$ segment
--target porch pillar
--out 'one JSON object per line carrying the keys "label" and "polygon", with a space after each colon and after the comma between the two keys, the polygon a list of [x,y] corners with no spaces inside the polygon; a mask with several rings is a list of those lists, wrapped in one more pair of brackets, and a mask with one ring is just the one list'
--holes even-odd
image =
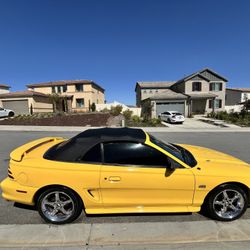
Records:
{"label": "porch pillar", "polygon": [[215,111],[215,98],[213,98],[212,101],[212,113],[216,112]]}
{"label": "porch pillar", "polygon": [[187,101],[189,102],[188,109],[188,116],[190,117],[192,114],[192,110],[193,100],[191,98]]}

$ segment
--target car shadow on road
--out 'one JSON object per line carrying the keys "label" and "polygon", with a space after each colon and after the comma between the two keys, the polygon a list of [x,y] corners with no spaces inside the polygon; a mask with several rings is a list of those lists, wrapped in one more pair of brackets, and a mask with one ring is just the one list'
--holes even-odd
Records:
{"label": "car shadow on road", "polygon": [[32,205],[34,206],[30,205],[28,205],[15,202],[14,205],[14,207],[28,210],[36,211],[37,210],[36,206]]}

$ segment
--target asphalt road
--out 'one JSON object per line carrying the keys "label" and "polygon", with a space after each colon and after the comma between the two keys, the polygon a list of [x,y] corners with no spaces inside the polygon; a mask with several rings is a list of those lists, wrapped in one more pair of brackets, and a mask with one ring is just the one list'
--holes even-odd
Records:
{"label": "asphalt road", "polygon": [[[187,132],[183,133],[151,133],[163,140],[171,142],[197,145],[212,148],[232,155],[250,163],[249,141],[250,137],[250,133],[227,133],[229,132],[222,133],[216,132],[218,133],[197,133]],[[0,131],[0,181],[4,179],[7,175],[7,171],[9,156],[10,152],[17,147],[29,141],[47,136],[61,136],[67,138],[73,137],[76,133],[54,132],[51,133],[47,132],[13,132]],[[174,221],[187,221],[208,220],[205,216],[197,213],[191,214],[168,214],[128,215],[85,216],[83,212],[81,216],[76,222],[97,223],[109,223],[132,222],[151,222]],[[36,210],[26,207],[16,207],[13,202],[7,202],[0,197],[0,224],[35,224],[44,223],[38,214]],[[243,219],[250,219],[250,207],[242,218]]]}

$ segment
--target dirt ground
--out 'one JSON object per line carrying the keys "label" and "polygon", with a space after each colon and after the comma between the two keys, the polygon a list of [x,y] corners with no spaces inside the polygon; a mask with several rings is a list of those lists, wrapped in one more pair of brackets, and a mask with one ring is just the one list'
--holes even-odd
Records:
{"label": "dirt ground", "polygon": [[60,116],[60,115],[55,116],[46,118],[28,117],[16,117],[9,119],[2,120],[0,121],[0,125],[24,125],[45,126],[106,126],[108,125],[108,121],[111,116],[110,114],[106,113],[99,113],[97,114],[80,114],[64,115]]}

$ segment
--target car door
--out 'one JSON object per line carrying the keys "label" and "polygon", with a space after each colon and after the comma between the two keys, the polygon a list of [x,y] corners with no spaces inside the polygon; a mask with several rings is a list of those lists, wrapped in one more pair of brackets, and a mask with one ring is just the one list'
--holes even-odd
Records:
{"label": "car door", "polygon": [[0,117],[4,117],[8,115],[5,109],[1,108],[0,109]]}
{"label": "car door", "polygon": [[124,209],[134,211],[145,211],[150,208],[158,208],[155,210],[160,210],[160,208],[169,207],[171,212],[171,207],[176,211],[183,211],[183,207],[186,207],[192,204],[194,189],[194,176],[191,170],[186,168],[178,168],[173,171],[170,168],[170,160],[166,155],[155,149],[147,145],[135,142],[111,142],[103,144],[103,149],[104,163],[101,168],[100,185],[101,192],[103,203],[106,208],[113,208]]}

